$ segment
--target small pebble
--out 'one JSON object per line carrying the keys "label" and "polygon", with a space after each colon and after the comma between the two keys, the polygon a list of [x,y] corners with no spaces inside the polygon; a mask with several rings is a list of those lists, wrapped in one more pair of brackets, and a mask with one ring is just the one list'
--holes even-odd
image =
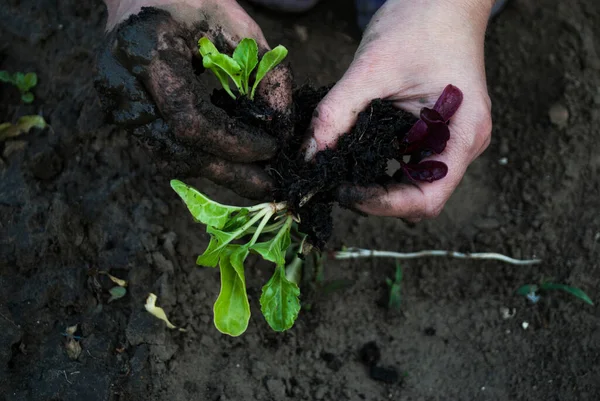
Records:
{"label": "small pebble", "polygon": [[508,159],[507,157],[503,157],[499,159],[498,162],[500,165],[504,165],[503,166],[508,164]]}
{"label": "small pebble", "polygon": [[523,322],[522,323],[522,328],[525,330],[527,330],[529,326],[529,323],[525,321]]}
{"label": "small pebble", "polygon": [[567,108],[563,105],[558,103],[550,107],[548,114],[551,122],[555,125],[559,127],[563,127],[567,124],[569,117],[569,112]]}

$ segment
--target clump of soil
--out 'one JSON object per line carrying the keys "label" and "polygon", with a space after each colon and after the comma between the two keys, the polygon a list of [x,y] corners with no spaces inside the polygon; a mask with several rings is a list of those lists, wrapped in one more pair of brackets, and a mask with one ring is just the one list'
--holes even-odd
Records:
{"label": "clump of soil", "polygon": [[[247,123],[258,126],[277,138],[285,127],[293,126],[291,137],[283,139],[279,155],[264,165],[276,183],[273,194],[275,201],[288,201],[291,211],[300,216],[300,231],[308,234],[312,244],[321,249],[332,234],[333,226],[331,212],[340,187],[348,185],[368,186],[374,183],[384,186],[399,177],[386,174],[388,161],[399,156],[401,141],[417,120],[413,115],[394,107],[390,101],[374,99],[367,108],[358,115],[356,123],[351,130],[340,137],[335,148],[322,151],[317,154],[314,161],[305,162],[302,148],[315,108],[328,91],[329,87],[316,89],[306,85],[294,90],[294,110],[290,122],[289,117],[280,115],[259,102],[253,102],[244,97],[234,100],[222,90],[213,92],[212,102],[227,111],[229,115],[244,119]],[[346,208],[353,205],[340,204]]]}

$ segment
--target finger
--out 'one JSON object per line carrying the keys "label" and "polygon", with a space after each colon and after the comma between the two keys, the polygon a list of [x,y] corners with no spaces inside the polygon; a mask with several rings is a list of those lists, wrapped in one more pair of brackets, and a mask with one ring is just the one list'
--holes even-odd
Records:
{"label": "finger", "polygon": [[204,154],[193,151],[174,140],[170,134],[169,128],[165,122],[159,119],[152,123],[136,128],[133,132],[134,136],[140,140],[152,154],[158,165],[162,174],[183,178],[191,176],[201,176],[209,179],[219,185],[225,186],[243,197],[260,200],[269,199],[273,186],[273,182],[271,178],[263,169],[256,165],[230,162],[209,154]]}
{"label": "finger", "polygon": [[115,42],[114,35],[108,35],[104,45],[97,57],[96,70],[94,84],[103,107],[109,115],[110,122],[121,125],[132,127],[151,122],[157,118],[158,110],[146,91],[129,71],[116,61],[112,53],[112,48]]}
{"label": "finger", "polygon": [[156,103],[160,112],[180,142],[226,159],[238,162],[247,162],[270,159],[277,151],[277,141],[256,128],[248,126],[237,120],[230,119],[224,111],[213,106],[206,97],[207,89],[196,77],[190,62],[190,50],[186,42],[186,33],[164,12],[147,12],[143,10],[136,18],[128,20],[119,28],[117,38],[117,54],[119,61],[140,79]]}
{"label": "finger", "polygon": [[442,179],[432,183],[414,184],[395,184],[385,188],[375,186],[366,188],[355,188],[350,191],[346,189],[346,200],[351,202],[353,197],[357,208],[368,214],[400,217],[414,221],[425,218],[433,218],[439,215],[448,199],[459,184],[469,164],[486,149],[489,143],[491,128],[491,120],[489,114],[489,106],[484,97],[476,94],[465,101],[450,123],[451,136],[444,153],[431,158],[445,163],[448,167],[448,174]]}
{"label": "finger", "polygon": [[292,103],[292,75],[288,65],[280,65],[269,72],[259,84],[257,90],[259,98],[264,100],[272,109],[281,113],[290,114]]}

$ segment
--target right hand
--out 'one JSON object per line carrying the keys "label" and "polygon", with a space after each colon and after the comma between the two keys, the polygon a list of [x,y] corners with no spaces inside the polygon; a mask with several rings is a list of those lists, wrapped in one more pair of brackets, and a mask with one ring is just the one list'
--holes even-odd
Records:
{"label": "right hand", "polygon": [[[261,199],[269,197],[272,181],[263,169],[254,163],[271,159],[278,150],[278,140],[257,128],[229,116],[210,102],[208,85],[203,81],[210,73],[196,76],[192,62],[194,57],[200,58],[196,42],[203,36],[208,37],[222,52],[230,54],[241,39],[248,37],[256,39],[261,54],[267,51],[269,47],[259,27],[234,0],[106,0],[109,12],[107,27],[109,33],[98,60],[98,75],[96,87],[112,121],[132,133],[148,146],[159,163],[162,173],[172,177],[203,176],[248,198]],[[291,108],[291,74],[285,66],[281,65],[265,77],[258,87],[257,96],[278,112],[287,115]]]}

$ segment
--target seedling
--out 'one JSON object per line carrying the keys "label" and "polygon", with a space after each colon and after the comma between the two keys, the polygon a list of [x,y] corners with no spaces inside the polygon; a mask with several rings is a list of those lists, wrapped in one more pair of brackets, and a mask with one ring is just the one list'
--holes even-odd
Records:
{"label": "seedling", "polygon": [[0,71],[0,82],[9,83],[17,87],[21,94],[21,100],[27,104],[31,103],[34,99],[34,95],[29,90],[33,88],[37,85],[37,77],[36,73],[32,72],[26,73],[18,72],[11,74],[7,71]]}
{"label": "seedling", "polygon": [[585,292],[579,288],[562,284],[548,282],[544,282],[539,285],[534,284],[530,284],[522,286],[516,291],[517,295],[521,295],[527,297],[532,303],[536,303],[540,298],[540,293],[553,290],[560,290],[568,293],[588,304],[593,305],[593,302]]}
{"label": "seedling", "polygon": [[260,298],[261,310],[270,327],[276,331],[284,331],[293,326],[300,309],[298,278],[299,261],[293,260],[286,275],[286,253],[291,246],[301,247],[300,243],[292,245],[291,234],[296,218],[288,212],[286,203],[264,203],[249,207],[241,207],[225,205],[215,202],[202,193],[178,180],[171,180],[171,186],[182,199],[197,222],[205,224],[211,237],[207,249],[198,258],[196,263],[201,266],[214,267],[219,264],[221,276],[221,291],[213,307],[215,327],[221,332],[233,336],[239,336],[247,329],[250,316],[250,307],[246,290],[244,263],[250,252],[258,254],[264,259],[275,264],[275,269],[271,278],[262,289],[262,294]]}
{"label": "seedling", "polygon": [[[276,67],[287,55],[288,51],[284,46],[280,45],[265,53],[259,64],[258,59],[258,47],[256,41],[250,38],[243,39],[238,45],[231,56],[219,52],[213,43],[208,38],[204,37],[198,41],[199,51],[202,57],[204,68],[211,70],[220,82],[224,90],[234,99],[236,98],[229,85],[229,78],[233,81],[240,95],[247,96],[253,101],[255,92],[257,86],[267,73]],[[250,82],[251,76],[258,64],[252,87],[250,89]]]}
{"label": "seedling", "polygon": [[401,305],[401,286],[403,275],[402,268],[399,262],[396,262],[396,266],[395,275],[394,279],[386,278],[386,284],[388,285],[389,289],[388,308],[392,310],[399,310]]}
{"label": "seedling", "polygon": [[16,124],[12,124],[8,122],[4,123],[0,123],[0,143],[8,139],[18,136],[22,134],[27,133],[33,128],[45,129],[48,125],[42,116],[36,115],[27,115],[19,118]]}

